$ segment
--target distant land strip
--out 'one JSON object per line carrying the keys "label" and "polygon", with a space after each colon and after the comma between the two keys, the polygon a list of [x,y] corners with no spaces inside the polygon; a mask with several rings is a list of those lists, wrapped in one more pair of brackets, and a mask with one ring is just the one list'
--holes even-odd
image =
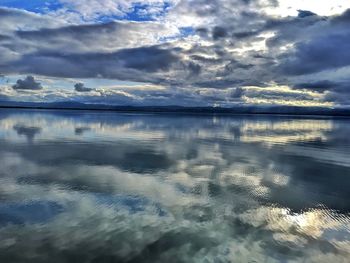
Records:
{"label": "distant land strip", "polygon": [[251,106],[246,106],[226,108],[222,107],[193,107],[171,106],[118,106],[102,104],[87,104],[76,102],[39,103],[33,102],[7,102],[0,102],[0,108],[6,109],[36,109],[59,110],[82,110],[105,111],[130,112],[168,113],[178,113],[201,114],[258,114],[281,115],[306,115],[329,116],[339,116],[350,117],[350,109],[338,108],[303,107],[287,106],[261,106],[257,107]]}

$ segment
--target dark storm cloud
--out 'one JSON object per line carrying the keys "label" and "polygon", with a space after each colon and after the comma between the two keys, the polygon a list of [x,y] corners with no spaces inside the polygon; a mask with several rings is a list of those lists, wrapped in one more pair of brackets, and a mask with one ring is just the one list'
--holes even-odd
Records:
{"label": "dark storm cloud", "polygon": [[217,40],[221,38],[225,38],[227,36],[227,32],[225,28],[223,27],[217,26],[213,28],[212,36],[214,40]]}
{"label": "dark storm cloud", "polygon": [[26,78],[22,80],[23,79],[18,79],[15,85],[12,86],[13,89],[18,90],[40,90],[43,88],[41,84],[35,80],[33,76],[27,76]]}
{"label": "dark storm cloud", "polygon": [[344,105],[342,106],[350,105],[349,101],[350,101],[350,80],[342,81],[319,80],[319,81],[302,82],[291,85],[292,89],[297,90],[307,90],[320,93],[324,95],[323,101],[333,102],[337,105]]}
{"label": "dark storm cloud", "polygon": [[75,91],[80,92],[88,92],[92,91],[92,89],[87,87],[85,87],[84,83],[77,83],[74,85]]}
{"label": "dark storm cloud", "polygon": [[125,67],[129,68],[136,69],[143,71],[152,72],[158,71],[160,70],[165,71],[169,70],[172,64],[173,63],[177,62],[178,58],[173,54],[171,50],[162,49],[157,47],[143,47],[141,48],[129,49],[125,49],[120,51],[116,53],[116,57],[121,60],[125,63]]}
{"label": "dark storm cloud", "polygon": [[350,9],[347,9],[342,15],[333,17],[332,22],[334,24],[342,24],[342,23],[346,24],[350,23]]}
{"label": "dark storm cloud", "polygon": [[350,53],[347,51],[350,50],[350,11],[348,10],[341,15],[328,20],[324,27],[316,28],[318,32],[310,32],[316,34],[308,40],[296,43],[294,52],[285,53],[283,58],[282,56],[280,67],[282,73],[288,75],[300,75],[316,73],[325,70],[335,69],[350,65]]}
{"label": "dark storm cloud", "polygon": [[336,33],[329,35],[321,36],[313,39],[309,42],[298,43],[296,46],[296,50],[294,56],[289,56],[281,66],[282,72],[288,75],[301,75],[320,72],[321,71],[330,69],[334,69],[350,65],[350,53],[348,52],[350,49],[350,29],[346,34]]}
{"label": "dark storm cloud", "polygon": [[325,87],[325,91],[327,91],[324,98],[325,101],[335,102],[336,104],[346,106],[350,106],[350,80],[346,80],[348,81],[341,81],[337,82],[333,81],[322,81],[329,84],[328,87]]}
{"label": "dark storm cloud", "polygon": [[21,38],[26,39],[39,40],[37,39],[44,40],[50,40],[54,38],[58,40],[62,39],[66,39],[75,35],[78,41],[87,41],[90,39],[92,42],[91,35],[102,31],[103,34],[109,34],[114,33],[119,26],[122,26],[118,23],[114,22],[109,23],[101,24],[75,25],[61,27],[59,28],[43,28],[38,30],[18,31],[15,33]]}
{"label": "dark storm cloud", "polygon": [[[350,94],[348,93],[335,92],[331,91],[332,92],[327,93],[324,98],[325,101],[332,102],[336,104],[338,107],[339,105],[341,106],[349,108],[350,106]],[[348,87],[349,89],[349,86]]]}
{"label": "dark storm cloud", "polygon": [[[289,17],[280,19],[270,18],[266,18],[266,21],[264,25],[261,29],[257,30],[257,33],[260,33],[272,31],[276,33],[274,36],[266,40],[266,44],[269,53],[280,60],[279,56],[281,51],[279,49],[285,45],[292,44],[290,43],[297,44],[306,43],[315,37],[319,35],[319,31],[325,29],[322,27],[326,26],[326,21],[323,20],[325,19],[316,15],[314,16],[307,16],[303,18],[297,17]],[[294,58],[295,54],[288,49],[286,57],[290,58]]]}
{"label": "dark storm cloud", "polygon": [[315,91],[321,93],[334,88],[337,84],[333,82],[326,80],[324,80],[322,81],[302,83],[301,83],[294,85],[293,89],[303,89]]}
{"label": "dark storm cloud", "polygon": [[64,52],[50,52],[40,51],[31,54],[23,55],[20,60],[14,61],[10,67],[14,70],[22,72],[28,72],[50,76],[80,78],[102,77],[107,78],[116,78],[126,80],[147,80],[147,76],[141,72],[152,73],[159,71],[169,71],[173,63],[177,62],[178,58],[171,49],[163,49],[157,46],[145,47],[129,49],[123,49],[119,51],[111,53],[76,53],[68,54]]}
{"label": "dark storm cloud", "polygon": [[301,18],[307,17],[309,16],[313,16],[318,15],[310,11],[306,10],[298,10],[298,17]]}
{"label": "dark storm cloud", "polygon": [[10,36],[0,34],[0,42],[8,40],[12,39],[9,37]]}

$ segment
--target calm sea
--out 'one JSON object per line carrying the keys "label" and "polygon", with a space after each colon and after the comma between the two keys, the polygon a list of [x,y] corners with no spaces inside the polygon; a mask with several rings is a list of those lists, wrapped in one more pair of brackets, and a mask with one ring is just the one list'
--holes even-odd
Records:
{"label": "calm sea", "polygon": [[157,114],[132,114],[109,112],[0,110],[0,262],[52,263],[147,262],[325,262],[350,262],[350,119],[274,116],[208,116]]}

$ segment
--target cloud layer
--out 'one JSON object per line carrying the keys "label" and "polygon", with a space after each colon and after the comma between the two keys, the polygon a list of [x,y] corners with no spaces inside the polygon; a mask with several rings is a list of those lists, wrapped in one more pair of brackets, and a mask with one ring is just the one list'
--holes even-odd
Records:
{"label": "cloud layer", "polygon": [[40,83],[35,81],[33,76],[27,76],[26,78],[22,80],[22,79],[17,80],[16,84],[11,87],[16,90],[40,90],[43,88]]}
{"label": "cloud layer", "polygon": [[[76,83],[84,83],[84,79],[126,81],[138,82],[144,85],[162,85],[164,89],[155,93],[151,90],[142,94],[131,92],[129,97],[139,98],[132,104],[139,104],[141,99],[157,105],[169,103],[159,98],[172,96],[178,105],[192,104],[231,106],[242,104],[285,104],[290,101],[293,105],[348,106],[350,60],[349,54],[350,12],[344,4],[341,10],[329,8],[329,13],[322,16],[312,10],[305,10],[293,5],[295,15],[286,15],[282,9],[284,2],[263,0],[249,1],[238,0],[232,1],[221,0],[167,1],[154,0],[145,2],[142,6],[132,1],[68,1],[63,1],[55,8],[49,6],[38,13],[5,7],[0,8],[0,72],[6,76],[27,74],[61,80],[75,79]],[[20,95],[10,94],[3,83],[1,95],[20,100]],[[52,94],[61,94],[52,84],[47,86]],[[98,88],[87,83],[91,89]],[[329,7],[326,2],[323,11]],[[335,15],[331,10],[338,10]]]}

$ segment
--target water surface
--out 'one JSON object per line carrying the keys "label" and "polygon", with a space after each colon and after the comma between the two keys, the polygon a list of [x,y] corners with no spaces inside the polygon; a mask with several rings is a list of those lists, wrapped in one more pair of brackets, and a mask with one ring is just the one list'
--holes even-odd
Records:
{"label": "water surface", "polygon": [[0,110],[0,262],[189,262],[350,262],[350,119],[273,116],[208,116],[152,114],[125,114],[109,112],[33,111]]}

